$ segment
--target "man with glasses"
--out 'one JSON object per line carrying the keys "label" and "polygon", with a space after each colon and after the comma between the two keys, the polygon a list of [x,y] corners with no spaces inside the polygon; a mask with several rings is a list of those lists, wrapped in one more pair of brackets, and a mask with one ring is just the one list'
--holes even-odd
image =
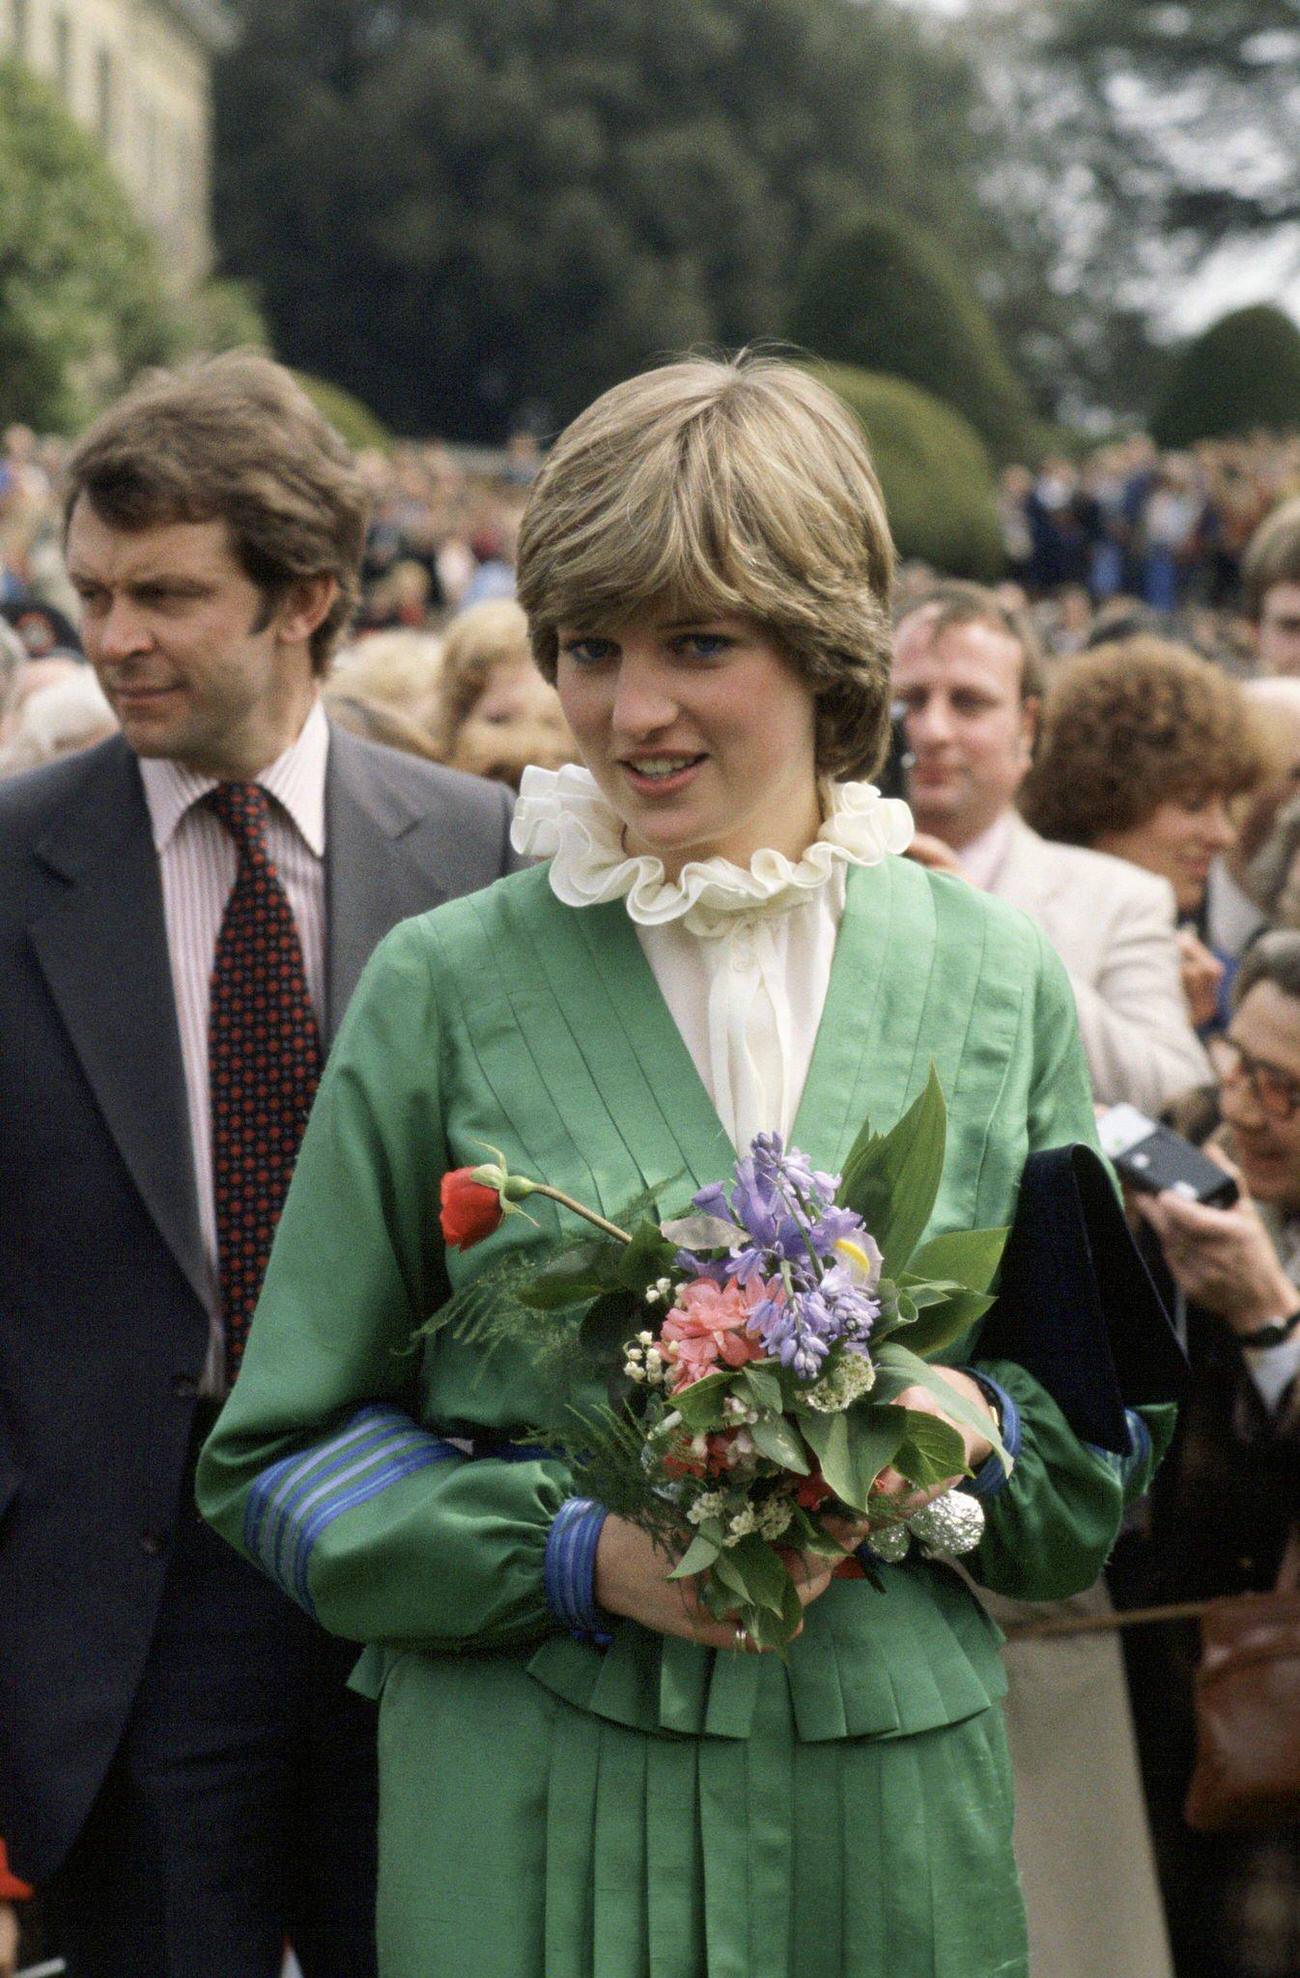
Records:
{"label": "man with glasses", "polygon": [[1236,1339],[1256,1389],[1268,1407],[1276,1409],[1300,1370],[1300,1056],[1300,934],[1279,930],[1261,937],[1245,956],[1234,989],[1234,1013],[1227,1032],[1213,1047],[1224,1145],[1206,1149],[1234,1174],[1242,1194],[1227,1210],[1185,1200],[1170,1193],[1139,1198],[1139,1209],[1156,1234],[1171,1276],[1190,1304],[1224,1322]]}
{"label": "man with glasses", "polygon": [[[1207,1148],[1232,1172],[1242,1193],[1230,1208],[1207,1206],[1167,1193],[1138,1200],[1175,1285],[1193,1374],[1174,1446],[1155,1482],[1144,1531],[1123,1539],[1109,1576],[1120,1606],[1139,1607],[1260,1591],[1274,1585],[1300,1501],[1300,932],[1274,929],[1248,948],[1233,987],[1233,1013],[1216,1059],[1222,1128]],[[1134,1710],[1176,1969],[1182,1978],[1257,1978],[1260,1972],[1300,1971],[1300,1841],[1294,1828],[1263,1828],[1257,1833],[1199,1834],[1186,1827],[1181,1811],[1196,1744],[1191,1685],[1194,1637],[1184,1625],[1128,1629],[1126,1647]]]}

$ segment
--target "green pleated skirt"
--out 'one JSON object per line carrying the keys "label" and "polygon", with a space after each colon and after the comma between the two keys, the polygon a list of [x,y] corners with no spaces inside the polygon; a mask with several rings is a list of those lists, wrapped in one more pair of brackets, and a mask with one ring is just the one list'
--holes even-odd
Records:
{"label": "green pleated skirt", "polygon": [[647,1734],[581,1711],[535,1682],[522,1661],[505,1656],[454,1659],[406,1654],[391,1668],[381,1704],[380,1978],[995,1978],[1026,1978],[1024,1920],[1011,1849],[1012,1791],[1000,1711],[993,1707],[948,1727],[904,1737],[799,1742],[783,1664],[764,1657],[752,1735],[746,1739]]}

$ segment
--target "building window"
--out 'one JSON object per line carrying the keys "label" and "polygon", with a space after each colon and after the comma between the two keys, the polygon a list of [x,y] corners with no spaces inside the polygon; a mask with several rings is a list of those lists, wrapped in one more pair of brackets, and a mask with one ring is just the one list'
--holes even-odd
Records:
{"label": "building window", "polygon": [[55,78],[59,89],[66,101],[70,101],[72,93],[72,25],[67,13],[61,9],[54,17],[54,56]]}
{"label": "building window", "polygon": [[101,45],[97,51],[96,66],[96,125],[100,141],[106,152],[111,152],[114,140],[114,126],[115,66],[111,48]]}

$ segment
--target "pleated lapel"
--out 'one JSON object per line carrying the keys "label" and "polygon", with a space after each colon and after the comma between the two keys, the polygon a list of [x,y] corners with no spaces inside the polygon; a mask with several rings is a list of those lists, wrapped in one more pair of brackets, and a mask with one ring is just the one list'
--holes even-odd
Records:
{"label": "pleated lapel", "polygon": [[70,804],[36,854],[53,878],[49,908],[35,919],[29,931],[37,956],[92,1091],[142,1199],[201,1302],[210,1304],[211,1290],[200,1234],[185,1088],[157,861],[138,767],[130,750],[119,740],[90,757],[79,803]]}
{"label": "pleated lapel", "polygon": [[735,1154],[670,1014],[621,901],[576,912],[554,903],[539,871],[540,917],[532,903],[522,903],[515,930],[531,943],[534,967],[507,987],[511,1010],[529,1053],[528,1076],[545,1084],[554,1113],[581,1157],[608,1213],[614,1213],[641,1189],[667,1187],[662,1209],[682,1206],[694,1188],[727,1175]]}

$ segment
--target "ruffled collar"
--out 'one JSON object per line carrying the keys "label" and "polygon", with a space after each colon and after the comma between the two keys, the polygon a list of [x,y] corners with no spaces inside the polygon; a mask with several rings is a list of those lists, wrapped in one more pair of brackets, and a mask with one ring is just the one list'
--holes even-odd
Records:
{"label": "ruffled collar", "polygon": [[623,824],[587,769],[570,764],[555,772],[531,766],[524,771],[512,831],[512,843],[522,855],[551,859],[549,878],[553,892],[563,903],[580,909],[624,898],[629,916],[643,927],[681,920],[694,934],[721,934],[740,917],[782,912],[808,902],[850,864],[871,865],[906,849],[915,829],[909,809],[901,800],[884,798],[872,784],[826,782],[820,787],[825,823],[798,861],[768,848],[756,852],[747,871],[720,857],[686,863],[677,881],[667,880],[662,860],[650,854],[630,855],[623,849]]}

